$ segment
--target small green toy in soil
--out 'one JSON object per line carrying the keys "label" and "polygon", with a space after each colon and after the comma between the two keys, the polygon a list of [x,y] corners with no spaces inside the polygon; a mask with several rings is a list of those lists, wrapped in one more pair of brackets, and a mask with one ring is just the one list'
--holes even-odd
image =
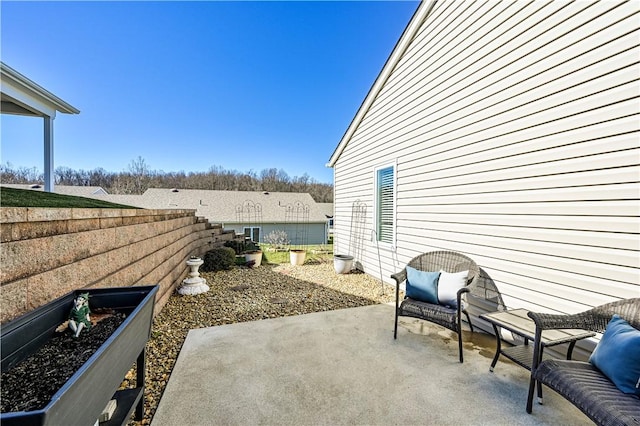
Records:
{"label": "small green toy in soil", "polygon": [[78,338],[83,329],[89,330],[91,328],[90,311],[88,301],[89,297],[89,293],[83,293],[74,298],[74,304],[69,315],[69,327],[73,332],[75,338]]}

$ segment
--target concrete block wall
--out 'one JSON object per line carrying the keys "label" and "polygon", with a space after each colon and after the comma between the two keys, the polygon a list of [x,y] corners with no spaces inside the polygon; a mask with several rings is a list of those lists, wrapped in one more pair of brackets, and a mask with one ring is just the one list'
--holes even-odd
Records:
{"label": "concrete block wall", "polygon": [[0,323],[4,323],[75,289],[160,284],[155,313],[159,312],[175,289],[187,275],[188,269],[185,262],[191,256],[201,256],[214,246],[218,246],[235,236],[195,215],[195,210],[13,208],[4,206],[0,211]]}

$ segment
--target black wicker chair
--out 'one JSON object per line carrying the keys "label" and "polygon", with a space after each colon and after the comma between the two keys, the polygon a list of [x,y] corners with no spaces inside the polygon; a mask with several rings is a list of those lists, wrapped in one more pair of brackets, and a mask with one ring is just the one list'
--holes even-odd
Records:
{"label": "black wicker chair", "polygon": [[465,314],[471,330],[473,329],[467,310],[461,308],[461,302],[462,294],[470,292],[470,284],[477,280],[480,273],[478,267],[474,261],[468,257],[459,253],[450,251],[435,251],[416,256],[407,265],[421,271],[433,272],[442,270],[451,273],[469,271],[467,279],[467,287],[460,289],[457,294],[457,308],[451,308],[446,306],[415,300],[407,297],[400,303],[399,296],[400,285],[406,281],[406,268],[391,276],[396,282],[396,301],[394,335],[397,339],[398,317],[403,316],[413,317],[435,323],[455,332],[458,334],[459,360],[463,363],[461,323],[461,315]]}
{"label": "black wicker chair", "polygon": [[635,328],[640,330],[640,297],[609,303],[578,314],[570,315],[558,315],[529,312],[528,316],[533,319],[536,325],[536,331],[534,343],[534,356],[526,411],[531,414],[535,386],[545,385],[558,393],[573,404],[598,425],[640,425],[640,399],[636,396],[623,393],[602,373],[594,366],[588,362],[568,360],[555,360],[551,359],[540,361],[543,349],[540,338],[543,331],[555,329],[583,329],[603,333],[613,314],[617,314],[628,322]]}

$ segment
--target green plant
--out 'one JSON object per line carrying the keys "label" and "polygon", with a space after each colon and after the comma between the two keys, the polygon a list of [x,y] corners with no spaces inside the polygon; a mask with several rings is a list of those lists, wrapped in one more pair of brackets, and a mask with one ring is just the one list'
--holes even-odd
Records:
{"label": "green plant", "polygon": [[236,255],[240,255],[246,252],[260,250],[259,246],[251,241],[247,241],[231,240],[224,243],[224,247],[228,247],[233,249]]}
{"label": "green plant", "polygon": [[260,249],[259,245],[258,245],[252,241],[246,241],[244,245],[243,253],[246,252],[252,252],[259,251]]}
{"label": "green plant", "polygon": [[244,246],[244,242],[243,241],[235,240],[229,240],[231,241],[226,241],[224,244],[225,247],[232,248],[234,251],[236,255],[240,255],[242,252]]}
{"label": "green plant", "polygon": [[215,248],[205,253],[203,260],[203,264],[201,267],[204,272],[213,272],[230,269],[235,264],[236,258],[235,251],[229,247],[218,247],[220,248]]}

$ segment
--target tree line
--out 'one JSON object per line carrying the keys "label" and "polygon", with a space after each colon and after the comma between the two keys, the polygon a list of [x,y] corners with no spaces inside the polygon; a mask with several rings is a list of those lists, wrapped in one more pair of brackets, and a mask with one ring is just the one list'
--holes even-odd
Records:
{"label": "tree line", "polygon": [[[253,171],[241,172],[234,170],[227,170],[219,166],[212,166],[207,172],[168,172],[151,170],[143,158],[139,157],[130,163],[127,170],[120,172],[109,172],[102,168],[90,170],[75,170],[68,167],[57,167],[54,172],[55,185],[86,186],[99,186],[112,194],[142,194],[149,188],[167,188],[190,189],[248,191],[292,192],[309,193],[316,202],[333,202],[333,185],[318,182],[306,174],[291,178],[284,170],[273,168],[263,169],[259,174]],[[8,184],[23,184],[44,183],[44,175],[35,168],[13,167],[9,163],[0,165],[0,182]]]}

